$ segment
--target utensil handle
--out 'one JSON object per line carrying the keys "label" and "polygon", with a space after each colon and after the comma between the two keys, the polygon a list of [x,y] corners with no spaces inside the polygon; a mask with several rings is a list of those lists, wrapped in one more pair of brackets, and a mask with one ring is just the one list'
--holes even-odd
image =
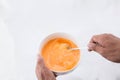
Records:
{"label": "utensil handle", "polygon": [[84,50],[89,48],[87,47],[80,47],[82,48],[79,47],[77,48],[72,48],[69,50]]}

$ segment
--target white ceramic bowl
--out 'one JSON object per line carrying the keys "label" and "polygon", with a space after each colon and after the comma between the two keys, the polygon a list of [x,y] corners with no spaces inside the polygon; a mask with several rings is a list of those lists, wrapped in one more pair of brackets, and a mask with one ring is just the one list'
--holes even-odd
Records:
{"label": "white ceramic bowl", "polygon": [[[74,39],[76,38],[74,38],[70,35],[66,33],[65,33],[57,32],[59,33],[54,33],[49,35],[44,39],[43,40],[40,45],[40,53],[43,53],[41,52],[44,45],[50,40],[56,38],[62,38],[67,39],[73,41],[79,48],[79,43]],[[61,71],[57,72],[59,71],[55,71],[51,70],[57,75],[62,75],[68,73],[72,71],[79,65],[79,60],[78,62],[72,69],[64,71]]]}

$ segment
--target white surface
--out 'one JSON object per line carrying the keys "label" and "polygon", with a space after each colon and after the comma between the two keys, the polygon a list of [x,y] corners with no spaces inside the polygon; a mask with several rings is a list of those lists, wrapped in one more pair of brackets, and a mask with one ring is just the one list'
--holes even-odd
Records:
{"label": "white surface", "polygon": [[16,70],[15,67],[15,59],[14,56],[15,58],[14,49],[14,43],[12,37],[11,39],[11,35],[9,35],[8,31],[4,24],[5,23],[2,23],[1,19],[0,21],[0,80],[15,80],[16,75],[15,77],[16,74],[15,71]]}
{"label": "white surface", "polygon": [[[7,0],[8,3],[11,8],[12,13],[8,15],[8,18],[6,22],[8,26],[9,31],[11,32],[15,41],[15,51],[16,57],[18,78],[22,78],[22,80],[36,80],[35,73],[34,73],[36,57],[39,47],[41,40],[49,34],[56,32],[64,32],[68,33],[72,35],[78,40],[80,41],[80,46],[85,47],[83,46],[87,46],[87,44],[91,37],[95,34],[106,33],[110,33],[115,34],[115,35],[120,37],[120,1],[118,0]],[[120,77],[120,64],[118,64],[112,63],[106,60],[99,55],[93,52],[89,53],[87,50],[83,50],[81,54],[81,63],[77,69],[72,73],[67,75],[58,77],[58,80],[110,80],[120,80],[119,75]]]}
{"label": "white surface", "polygon": [[4,19],[5,21],[5,15],[4,15],[6,11],[6,8],[8,7],[6,7],[4,2],[0,0],[0,80],[16,80],[16,75],[15,70],[16,72],[15,64],[15,60],[14,47],[15,49],[14,45],[14,41],[10,34],[8,33],[8,29],[6,27]]}

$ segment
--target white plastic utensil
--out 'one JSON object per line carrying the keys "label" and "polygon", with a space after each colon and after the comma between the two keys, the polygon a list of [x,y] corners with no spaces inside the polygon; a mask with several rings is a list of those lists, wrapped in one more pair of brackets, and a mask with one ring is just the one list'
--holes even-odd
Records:
{"label": "white plastic utensil", "polygon": [[78,50],[89,49],[86,47],[80,47],[82,48],[79,47],[77,48],[69,48],[69,50]]}

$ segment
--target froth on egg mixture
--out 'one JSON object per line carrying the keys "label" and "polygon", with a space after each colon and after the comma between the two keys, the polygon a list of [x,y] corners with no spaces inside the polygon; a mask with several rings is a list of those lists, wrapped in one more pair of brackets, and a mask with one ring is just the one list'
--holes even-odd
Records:
{"label": "froth on egg mixture", "polygon": [[74,69],[75,64],[76,66],[79,61],[80,57],[80,50],[69,50],[69,48],[76,48],[78,47],[75,43],[68,39],[62,38],[54,38],[56,39],[52,39],[47,42],[43,47],[42,49],[42,53],[41,54],[44,60],[46,65],[50,70],[55,71],[67,71],[72,69],[73,67]]}

